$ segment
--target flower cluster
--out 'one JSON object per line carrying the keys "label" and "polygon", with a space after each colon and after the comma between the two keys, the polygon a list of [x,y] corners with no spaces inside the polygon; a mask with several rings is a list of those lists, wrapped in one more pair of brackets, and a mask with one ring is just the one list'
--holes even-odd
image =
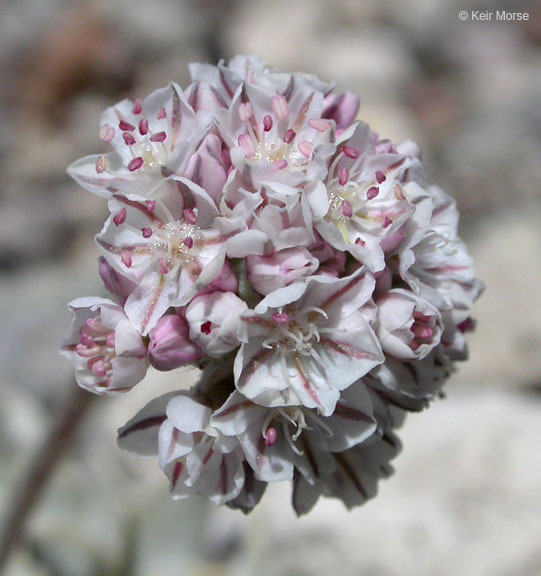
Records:
{"label": "flower cluster", "polygon": [[190,65],[192,84],[183,91],[175,82],[144,99],[124,100],[103,112],[99,134],[114,150],[77,161],[67,171],[82,187],[107,199],[110,215],[96,239],[100,251],[99,273],[112,299],[84,298],[72,301],[73,327],[61,350],[75,365],[77,383],[92,392],[105,395],[128,391],[144,378],[149,365],[160,371],[188,365],[202,370],[200,382],[191,390],[173,392],[151,402],[119,431],[119,446],[143,456],[157,455],[176,499],[195,494],[246,512],[257,504],[269,482],[293,481],[293,505],[298,515],[309,511],[321,495],[336,497],[352,508],[374,495],[378,479],[393,472],[389,464],[401,448],[394,431],[407,411],[421,410],[438,394],[455,361],[467,358],[464,334],[473,326],[470,310],[481,289],[466,248],[457,235],[458,215],[454,201],[438,187],[426,186],[418,149],[411,141],[395,146],[356,120],[359,99],[352,93],[333,94],[331,86],[310,75],[274,73],[256,57],[237,56],[227,65]]}

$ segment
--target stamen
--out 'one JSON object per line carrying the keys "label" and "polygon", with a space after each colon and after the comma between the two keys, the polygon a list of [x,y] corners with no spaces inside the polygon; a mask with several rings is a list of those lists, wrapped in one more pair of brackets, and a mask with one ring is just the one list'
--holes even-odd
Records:
{"label": "stamen", "polygon": [[197,215],[196,215],[194,210],[192,209],[184,209],[183,212],[183,216],[186,221],[191,225],[195,225],[197,222]]}
{"label": "stamen", "polygon": [[290,447],[297,455],[301,456],[305,455],[303,451],[298,449],[294,443],[293,439],[289,434],[289,430],[286,422],[283,422],[282,425],[284,435]]}
{"label": "stamen", "polygon": [[269,132],[272,129],[273,123],[272,117],[270,115],[266,115],[263,119],[263,127],[265,132]]}
{"label": "stamen", "polygon": [[363,247],[366,245],[365,241],[358,237],[355,241],[355,244],[360,246]]}
{"label": "stamen", "polygon": [[141,231],[144,238],[149,238],[152,236],[153,232],[152,228],[148,227],[144,227]]}
{"label": "stamen", "polygon": [[294,130],[290,128],[284,133],[283,138],[282,138],[285,143],[288,144],[292,142],[296,136],[296,134]]}
{"label": "stamen", "polygon": [[124,120],[120,120],[118,126],[121,131],[131,131],[135,130],[135,126],[128,122]]}
{"label": "stamen", "polygon": [[122,136],[124,141],[126,145],[131,146],[135,144],[136,142],[135,137],[134,139],[133,135],[128,132],[123,132]]}
{"label": "stamen", "polygon": [[341,210],[342,214],[347,218],[351,218],[353,214],[352,206],[350,202],[346,200],[345,199],[342,203]]}
{"label": "stamen", "polygon": [[265,435],[265,446],[270,447],[274,445],[277,439],[277,433],[276,428],[272,427],[267,430],[267,431]]}
{"label": "stamen", "polygon": [[192,248],[194,243],[193,238],[189,237],[185,237],[183,241],[184,245],[186,245],[188,249],[190,249]]}
{"label": "stamen", "polygon": [[272,319],[278,324],[288,324],[290,320],[289,316],[285,313],[275,313],[272,315]]}
{"label": "stamen", "polygon": [[100,321],[95,318],[90,318],[86,320],[84,329],[91,335],[95,337],[104,336],[108,334],[110,330],[102,325]]}
{"label": "stamen", "polygon": [[355,149],[351,147],[346,145],[347,146],[343,146],[342,150],[345,156],[349,158],[354,159],[358,158],[359,154],[359,152]]}
{"label": "stamen", "polygon": [[311,156],[313,148],[313,144],[311,142],[304,140],[298,146],[299,151],[307,158]]}
{"label": "stamen", "polygon": [[349,170],[346,168],[342,168],[339,173],[338,181],[340,186],[343,186],[348,182],[349,178]]}
{"label": "stamen", "polygon": [[389,217],[385,216],[382,226],[382,228],[386,228],[390,226],[392,224],[392,220]]}
{"label": "stamen", "polygon": [[108,161],[106,157],[107,156],[101,155],[97,158],[95,168],[97,173],[100,174],[104,172],[107,169],[108,165]]}
{"label": "stamen", "polygon": [[252,157],[255,153],[255,147],[253,142],[249,134],[245,133],[238,136],[238,144],[243,148],[246,158]]}
{"label": "stamen", "polygon": [[144,163],[144,161],[142,157],[134,157],[129,163],[127,167],[129,171],[133,172],[134,171],[140,168]]}
{"label": "stamen", "polygon": [[308,121],[308,125],[315,130],[320,132],[324,132],[329,129],[331,125],[330,122],[324,119],[319,119],[315,118],[317,119],[311,119]]}
{"label": "stamen", "polygon": [[380,184],[386,180],[386,176],[382,171],[378,170],[375,174],[376,181],[379,185]]}
{"label": "stamen", "polygon": [[110,143],[113,139],[115,134],[115,129],[108,124],[106,124],[108,123],[104,124],[100,127],[99,136],[102,141],[106,143]]}
{"label": "stamen", "polygon": [[160,142],[160,143],[165,141],[167,137],[166,131],[162,131],[157,133],[150,136],[149,140],[152,142]]}
{"label": "stamen", "polygon": [[200,329],[202,333],[206,335],[210,334],[211,330],[211,322],[209,321],[207,321],[202,324]]}
{"label": "stamen", "polygon": [[288,103],[284,96],[280,95],[275,95],[272,99],[272,108],[277,118],[280,120],[287,118],[289,112],[288,107]]}
{"label": "stamen", "polygon": [[369,188],[366,193],[366,196],[368,200],[371,200],[378,196],[379,192],[379,188],[373,186]]}
{"label": "stamen", "polygon": [[161,107],[158,111],[156,116],[158,120],[164,119],[166,116],[166,111],[164,107]]}
{"label": "stamen", "polygon": [[100,356],[96,356],[87,361],[87,365],[88,367],[94,375],[100,377],[104,377],[107,372],[105,366],[104,358]]}
{"label": "stamen", "polygon": [[244,103],[239,104],[239,111],[238,109],[240,120],[243,122],[245,122],[253,116],[253,110],[252,105],[248,102]]}
{"label": "stamen", "polygon": [[274,164],[279,170],[283,170],[284,169],[288,166],[288,162],[284,159],[280,160],[278,160],[273,162],[273,166]]}
{"label": "stamen", "polygon": [[116,226],[118,226],[124,223],[126,219],[127,211],[125,207],[113,217],[113,221]]}
{"label": "stamen", "polygon": [[98,345],[92,347],[88,347],[84,345],[79,342],[76,346],[76,351],[79,356],[83,358],[91,358],[100,353],[101,349]]}
{"label": "stamen", "polygon": [[129,252],[123,251],[121,254],[121,262],[129,269],[132,265],[132,258]]}
{"label": "stamen", "polygon": [[144,118],[142,118],[139,123],[138,127],[139,131],[140,134],[144,136],[148,133],[149,126],[148,122],[149,121]]}
{"label": "stamen", "polygon": [[155,210],[156,205],[156,201],[154,200],[148,200],[144,202],[150,212],[154,212]]}
{"label": "stamen", "polygon": [[132,113],[135,115],[137,115],[141,113],[142,111],[142,103],[141,98],[136,98],[134,102],[134,105],[132,109]]}

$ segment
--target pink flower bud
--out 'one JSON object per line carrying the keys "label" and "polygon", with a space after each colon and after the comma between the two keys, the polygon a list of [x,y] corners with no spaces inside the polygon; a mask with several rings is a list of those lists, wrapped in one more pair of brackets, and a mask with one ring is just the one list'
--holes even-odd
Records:
{"label": "pink flower bud", "polygon": [[202,353],[199,347],[190,340],[189,335],[189,329],[187,321],[183,318],[173,314],[169,314],[162,317],[154,328],[150,331],[149,358],[151,365],[158,370],[165,371],[171,370],[180,366],[190,364],[202,357]]}
{"label": "pink flower bud", "polygon": [[322,114],[322,118],[334,120],[336,123],[337,134],[339,134],[351,125],[355,119],[359,109],[359,99],[357,95],[351,92],[347,92],[340,94],[331,94],[324,99],[324,108]]}

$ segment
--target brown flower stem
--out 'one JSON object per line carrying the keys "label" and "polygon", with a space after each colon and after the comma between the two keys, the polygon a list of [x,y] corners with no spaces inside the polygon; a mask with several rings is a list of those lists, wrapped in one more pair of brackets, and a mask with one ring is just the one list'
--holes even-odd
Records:
{"label": "brown flower stem", "polygon": [[4,516],[4,520],[0,534],[0,572],[4,566],[12,550],[17,544],[24,530],[25,524],[33,508],[38,502],[54,469],[73,441],[82,419],[93,399],[93,395],[80,389],[76,386],[71,386],[66,398],[65,404],[61,409],[49,433],[35,452],[21,478],[15,485],[13,495],[8,500],[8,511]]}

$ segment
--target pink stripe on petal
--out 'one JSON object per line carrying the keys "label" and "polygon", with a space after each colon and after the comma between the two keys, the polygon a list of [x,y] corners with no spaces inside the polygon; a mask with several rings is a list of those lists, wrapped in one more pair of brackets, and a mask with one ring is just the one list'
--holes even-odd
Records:
{"label": "pink stripe on petal", "polygon": [[316,392],[308,379],[302,370],[302,368],[299,363],[297,359],[294,359],[294,364],[298,375],[302,383],[303,387],[310,396],[315,403],[319,406],[321,406],[321,402]]}
{"label": "pink stripe on petal", "polygon": [[144,430],[154,427],[159,427],[166,420],[167,416],[164,414],[146,418],[135,423],[131,426],[123,430],[119,433],[118,438],[124,438],[130,434]]}
{"label": "pink stripe on petal", "polygon": [[149,307],[144,317],[142,324],[142,332],[145,332],[146,328],[155,309],[164,287],[165,283],[165,276],[160,276],[153,294],[151,299]]}
{"label": "pink stripe on petal", "polygon": [[337,341],[330,340],[326,339],[321,339],[319,344],[329,351],[333,351],[339,354],[361,360],[361,359],[372,360],[379,360],[376,356],[366,351],[364,351],[349,344]]}

